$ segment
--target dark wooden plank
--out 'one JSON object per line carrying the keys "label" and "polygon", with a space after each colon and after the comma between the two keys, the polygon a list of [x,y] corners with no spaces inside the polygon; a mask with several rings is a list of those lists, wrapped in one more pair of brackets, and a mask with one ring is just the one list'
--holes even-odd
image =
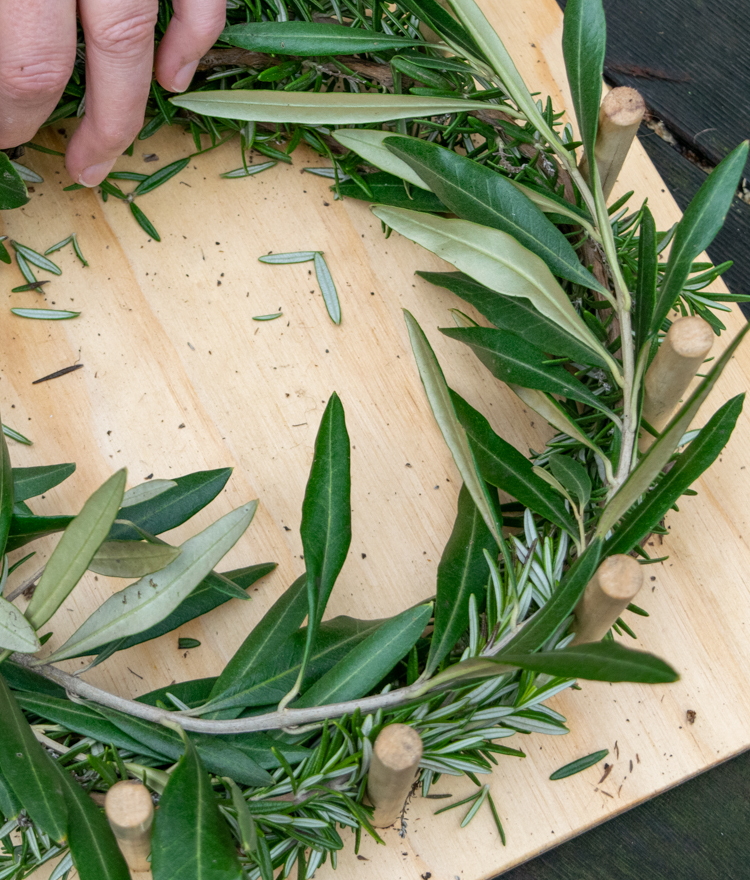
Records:
{"label": "dark wooden plank", "polygon": [[[714,165],[740,141],[750,135],[750,53],[746,50],[750,28],[750,5],[744,0],[731,0],[721,3],[708,3],[703,0],[627,0],[604,0],[608,23],[606,74],[618,85],[630,85],[642,91],[649,107],[684,142],[700,151]],[[651,77],[632,75],[651,71]]]}
{"label": "dark wooden plank", "polygon": [[[744,0],[726,0],[722,3],[710,3],[700,0],[604,0],[608,32],[605,74],[614,85],[628,85],[640,90],[649,107],[683,143],[702,153],[714,165],[743,139],[750,136],[750,54],[746,48],[750,28],[750,5]],[[564,9],[566,0],[557,0]]]}
{"label": "dark wooden plank", "polygon": [[750,826],[750,753],[745,753],[586,833],[502,875],[503,880],[666,880],[673,877],[682,880],[746,880],[750,875],[750,844],[748,833]]}
{"label": "dark wooden plank", "polygon": [[[733,266],[722,276],[733,293],[750,295],[750,206],[736,197],[724,226],[708,250],[711,260],[716,264],[733,259]],[[647,152],[659,171],[683,211],[707,176],[702,169],[686,159],[682,154],[645,126],[641,126],[639,137]],[[750,318],[750,302],[741,305],[746,316]]]}

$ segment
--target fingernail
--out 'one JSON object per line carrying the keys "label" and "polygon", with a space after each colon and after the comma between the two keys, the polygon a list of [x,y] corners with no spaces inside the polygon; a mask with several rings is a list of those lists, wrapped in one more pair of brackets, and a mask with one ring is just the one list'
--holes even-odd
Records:
{"label": "fingernail", "polygon": [[93,187],[99,184],[107,175],[115,164],[115,159],[90,166],[84,169],[79,176],[78,182],[84,186],[89,187]]}
{"label": "fingernail", "polygon": [[175,76],[172,83],[172,91],[179,92],[185,91],[189,86],[199,63],[195,61],[187,64],[181,68]]}

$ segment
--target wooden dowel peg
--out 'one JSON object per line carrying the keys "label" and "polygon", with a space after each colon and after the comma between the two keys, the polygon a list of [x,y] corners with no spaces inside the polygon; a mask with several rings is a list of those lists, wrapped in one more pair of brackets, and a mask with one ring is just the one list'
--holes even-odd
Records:
{"label": "wooden dowel peg", "polygon": [[368,777],[367,793],[370,801],[375,808],[372,822],[374,827],[381,828],[389,826],[398,819],[413,783],[423,751],[421,738],[415,730],[407,725],[395,723],[384,728],[377,737],[373,749],[373,754]]}
{"label": "wooden dowel peg", "polygon": [[[609,197],[626,158],[646,109],[645,102],[638,91],[629,87],[618,87],[611,90],[605,97],[601,104],[595,150],[595,156],[605,198]],[[589,180],[588,160],[585,156],[579,168],[585,179]]]}
{"label": "wooden dowel peg", "polygon": [[105,813],[131,873],[150,872],[151,868],[148,859],[151,849],[151,829],[154,813],[153,803],[149,791],[139,780],[128,780],[116,783],[107,793],[105,801]]}
{"label": "wooden dowel peg", "polygon": [[604,560],[587,586],[575,609],[575,637],[572,644],[577,644],[600,641],[637,594],[643,582],[643,573],[641,565],[633,557],[622,554],[616,554]]}
{"label": "wooden dowel peg", "polygon": [[[709,324],[698,316],[677,318],[671,326],[646,374],[644,382],[644,401],[642,413],[644,419],[659,432],[664,428],[687,388],[711,350],[715,336]],[[639,445],[642,452],[648,449],[654,440],[652,435],[642,430]]]}

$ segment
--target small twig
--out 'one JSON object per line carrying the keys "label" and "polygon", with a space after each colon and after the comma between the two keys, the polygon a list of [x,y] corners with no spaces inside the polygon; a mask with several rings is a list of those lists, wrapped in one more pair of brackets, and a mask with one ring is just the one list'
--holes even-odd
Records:
{"label": "small twig", "polygon": [[32,384],[34,385],[60,377],[82,368],[85,364],[79,363],[61,369],[38,379],[33,381]]}
{"label": "small twig", "polygon": [[7,601],[11,602],[27,591],[34,587],[44,571],[46,566],[42,566],[38,571],[24,581],[11,592],[8,596],[4,597]]}
{"label": "small twig", "polygon": [[418,682],[400,689],[356,700],[316,707],[283,710],[257,716],[232,720],[209,721],[181,712],[172,712],[117,696],[94,686],[51,665],[36,665],[28,655],[13,654],[13,661],[62,686],[72,700],[87,700],[135,717],[161,724],[166,721],[178,724],[186,730],[210,734],[228,734],[280,729],[333,719],[347,715],[358,709],[364,714],[374,713],[379,709],[389,709],[404,705],[422,696],[425,691],[425,682]]}

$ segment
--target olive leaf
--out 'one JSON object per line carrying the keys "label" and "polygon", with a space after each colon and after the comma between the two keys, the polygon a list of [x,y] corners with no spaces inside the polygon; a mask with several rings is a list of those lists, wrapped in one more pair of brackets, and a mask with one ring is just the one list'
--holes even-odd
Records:
{"label": "olive leaf", "polygon": [[668,472],[620,521],[614,534],[605,545],[605,555],[630,552],[662,519],[685,491],[711,466],[726,445],[734,429],[743,405],[745,394],[740,394],[727,401],[709,420],[690,443],[685,451],[680,454]]}
{"label": "olive leaf", "polygon": [[117,726],[107,719],[97,710],[84,704],[75,703],[66,698],[64,694],[60,697],[39,693],[17,693],[14,697],[21,708],[40,717],[54,722],[69,730],[105,743],[109,743],[138,755],[157,759],[165,757],[160,751],[151,749],[146,743],[133,738],[120,730]]}
{"label": "olive leaf", "polygon": [[73,520],[73,516],[37,516],[30,514],[20,513],[16,510],[11,518],[10,531],[6,544],[6,553],[14,550],[41,537],[63,531]]}
{"label": "olive leaf", "polygon": [[183,544],[179,557],[159,572],[145,577],[111,596],[76,630],[64,644],[48,658],[48,662],[56,662],[96,648],[109,641],[134,635],[152,626],[174,611],[184,599],[234,545],[244,533],[252,520],[258,503],[253,501],[232,511]]}
{"label": "olive leaf", "polygon": [[48,621],[80,580],[87,569],[97,550],[106,537],[113,523],[123,496],[126,478],[126,469],[122,469],[113,475],[89,497],[78,515],[70,522],[48,561],[25,614],[34,629],[38,629]]}
{"label": "olive leaf", "polygon": [[654,218],[646,204],[642,209],[642,217],[639,231],[638,270],[635,294],[633,300],[633,328],[635,336],[635,353],[639,352],[650,336],[656,304],[658,276],[658,260],[656,228]]}
{"label": "olive leaf", "polygon": [[510,444],[494,432],[486,418],[456,393],[450,392],[455,413],[467,436],[482,478],[519,501],[524,505],[574,535],[579,533],[574,519],[565,507],[563,499],[550,489],[548,485],[535,474],[531,462]]}
{"label": "olive leaf", "polygon": [[121,508],[131,507],[137,504],[148,501],[160,495],[170,489],[177,487],[178,483],[174,480],[158,479],[147,481],[125,491]]}
{"label": "olive leaf", "polygon": [[276,55],[321,56],[390,51],[412,46],[420,45],[422,41],[362,28],[355,28],[337,24],[297,21],[256,21],[226,27],[219,38],[227,44],[256,52],[264,52]]}
{"label": "olive leaf", "polygon": [[657,332],[673,307],[691,271],[692,263],[711,243],[722,226],[732,202],[748,158],[748,141],[744,141],[729,154],[709,175],[691,201],[676,229],[666,268],[659,289],[651,326],[651,333]]}
{"label": "olive leaf", "polygon": [[243,873],[229,828],[219,810],[209,776],[193,744],[186,737],[184,754],[171,774],[161,798],[153,828],[151,868],[154,880],[241,880]]}
{"label": "olive leaf", "polygon": [[26,185],[6,154],[0,151],[0,210],[7,210],[24,206],[29,200]]}
{"label": "olive leaf", "polygon": [[553,427],[588,447],[605,461],[604,453],[578,426],[563,410],[552,396],[535,389],[525,388],[511,383],[507,383],[513,392],[526,404],[550,423]]}
{"label": "olive leaf", "polygon": [[[371,129],[340,129],[333,133],[334,138],[345,147],[357,153],[368,163],[421,189],[429,191],[432,189],[407,162],[401,159],[390,149],[384,145],[384,141],[392,136],[393,132]],[[404,138],[399,140],[421,142],[418,138]]]}
{"label": "olive leaf", "polygon": [[344,181],[339,183],[338,190],[342,196],[395,207],[410,208],[417,211],[444,212],[445,208],[436,196],[428,190],[408,187],[400,178],[384,172],[374,172],[360,175],[361,180],[366,184],[369,192],[365,192],[361,186],[353,180]]}
{"label": "olive leaf", "polygon": [[591,497],[592,487],[592,482],[584,466],[573,458],[559,454],[554,454],[549,457],[549,467],[553,475],[577,501],[582,510],[588,503]]}
{"label": "olive leaf", "polygon": [[88,567],[92,571],[106,576],[119,577],[139,577],[158,571],[176,559],[180,553],[180,549],[166,544],[155,544],[144,542],[120,541],[105,541],[96,552]]}
{"label": "olive leaf", "polygon": [[246,680],[253,669],[259,667],[275,649],[276,650],[298,630],[308,613],[309,603],[307,589],[307,578],[305,574],[294,582],[271,607],[250,633],[229,661],[216,681],[210,693],[210,700],[219,700],[222,695],[231,693],[242,681]]}
{"label": "olive leaf", "polygon": [[529,184],[524,184],[513,178],[509,178],[512,185],[525,195],[541,210],[546,214],[560,215],[583,227],[594,240],[599,240],[598,234],[591,223],[591,216],[583,209],[573,205],[562,197],[550,191],[544,191]]}
{"label": "olive leaf", "polygon": [[[174,479],[175,486],[153,497],[145,499],[121,509],[119,518],[124,519],[147,532],[156,535],[174,528],[184,523],[214,499],[224,487],[232,472],[232,468],[222,468],[214,470],[196,472]],[[130,526],[125,524],[115,524],[109,536],[110,540],[139,540],[144,536]]]}
{"label": "olive leaf", "polygon": [[562,43],[564,58],[576,116],[591,174],[595,174],[596,166],[594,147],[596,139],[601,99],[603,68],[606,45],[606,26],[603,6],[601,0],[569,0],[565,8]]}
{"label": "olive leaf", "polygon": [[14,505],[14,485],[13,470],[11,465],[10,456],[4,433],[0,431],[0,560],[6,551],[6,547],[9,535],[11,531]]}
{"label": "olive leaf", "polygon": [[399,208],[375,207],[372,212],[382,221],[406,237],[428,249],[477,281],[495,291],[510,296],[525,297],[544,315],[558,324],[585,346],[598,353],[606,362],[616,377],[620,378],[620,370],[609,354],[596,339],[575,310],[568,297],[543,261],[506,233],[465,220],[444,218]]}
{"label": "olive leaf", "polygon": [[130,872],[107,819],[86,791],[71,777],[70,772],[53,762],[59,776],[68,815],[68,842],[75,867],[80,880],[130,880]]}
{"label": "olive leaf", "polygon": [[226,572],[221,575],[211,571],[190,594],[181,602],[173,612],[151,627],[133,635],[88,649],[84,654],[98,654],[97,661],[110,656],[115,652],[158,637],[174,630],[186,623],[203,615],[225,603],[231,598],[226,591],[226,584],[228,580],[244,591],[261,578],[275,569],[276,563],[268,562]]}
{"label": "olive leaf", "polygon": [[[31,625],[18,608],[4,598],[0,597],[0,649],[22,653],[32,654],[39,650],[41,646],[34,630]],[[4,559],[4,567],[7,572],[7,555]]]}
{"label": "olive leaf", "polygon": [[578,678],[609,682],[670,683],[676,681],[679,677],[675,670],[664,661],[650,653],[629,649],[615,642],[603,641],[594,643],[583,644],[550,651],[526,654],[515,651],[504,651],[498,655],[498,662],[515,666],[539,673],[565,678]]}
{"label": "olive leaf", "polygon": [[0,772],[0,812],[6,821],[17,817],[22,808],[22,805],[5,779]]}
{"label": "olive leaf", "polygon": [[295,689],[301,686],[320,622],[335,582],[346,559],[351,540],[351,505],[350,448],[343,407],[335,391],[326,406],[316,438],[314,456],[303,502],[300,532],[304,551],[309,618],[305,651]]}
{"label": "olive leaf", "polygon": [[[438,674],[425,686],[425,690],[461,681],[500,675],[515,667],[541,674],[567,679],[581,679],[612,682],[629,682],[653,684],[662,683],[671,683],[679,679],[678,673],[666,662],[650,653],[629,649],[612,641],[602,641],[547,651],[531,653],[505,650],[494,657],[471,658],[458,663]],[[518,726],[524,730],[523,716],[531,716],[530,711],[516,715]],[[503,723],[509,723],[513,720],[506,716]],[[540,721],[550,721],[544,715]]]}
{"label": "olive leaf", "polygon": [[425,677],[430,676],[456,644],[469,625],[469,599],[473,594],[478,600],[486,588],[488,573],[484,552],[497,552],[497,545],[472,499],[468,490],[464,484],[459,492],[457,515],[451,535],[444,549],[438,566],[434,629],[430,642],[430,649],[424,673]]}
{"label": "olive leaf", "polygon": [[60,484],[72,474],[77,467],[73,462],[63,464],[22,468],[13,468],[13,495],[15,503],[21,502],[45,493]]}
{"label": "olive leaf", "polygon": [[67,827],[67,810],[63,795],[63,789],[53,760],[36,738],[6,683],[0,674],[0,772],[33,822],[52,839],[59,842],[65,839]]}
{"label": "olive leaf", "polygon": [[574,249],[563,234],[530,199],[504,177],[493,170],[453,151],[428,141],[412,138],[389,136],[384,142],[386,148],[410,167],[451,212],[464,219],[505,232],[543,260],[554,274],[580,285],[607,295],[607,291],[581,263]]}
{"label": "olive leaf", "polygon": [[274,90],[229,90],[213,91],[203,90],[169,98],[170,102],[179,107],[204,115],[238,120],[304,124],[311,125],[343,125],[372,123],[477,110],[487,111],[493,107],[485,102],[461,98],[430,97],[411,95],[336,92],[301,92]]}
{"label": "olive leaf", "polygon": [[500,380],[535,389],[585,403],[595,409],[611,415],[611,411],[581,382],[573,376],[560,364],[546,364],[547,357],[541,349],[514,334],[491,328],[470,327],[466,328],[445,328],[440,330],[445,335],[469,345],[478,357],[494,376]]}
{"label": "olive leaf", "polygon": [[390,672],[399,660],[406,656],[422,634],[432,614],[432,603],[410,608],[380,625],[316,682],[293,704],[294,708],[322,705],[356,699],[368,693]]}
{"label": "olive leaf", "polygon": [[509,331],[531,343],[550,355],[570,357],[573,362],[608,367],[604,358],[562,328],[557,321],[543,314],[532,305],[531,301],[523,297],[505,296],[475,281],[464,273],[434,272],[417,271],[417,275],[432,283],[446,288],[470,304],[499,329]]}
{"label": "olive leaf", "polygon": [[[203,715],[214,712],[274,704],[284,697],[300,676],[303,659],[306,655],[309,627],[305,627],[277,645],[273,653],[268,653],[262,662],[252,666],[244,676],[235,680],[229,688],[192,713]],[[305,665],[305,682],[310,685],[327,672],[354,647],[382,624],[383,620],[360,620],[342,616],[323,622],[320,626],[313,646]]]}
{"label": "olive leaf", "polygon": [[506,90],[528,121],[532,123],[549,142],[555,143],[558,139],[537,107],[536,103],[501,39],[492,27],[475,0],[449,0],[452,6],[471,37],[483,53],[501,79]]}
{"label": "olive leaf", "polygon": [[449,448],[464,483],[485,523],[498,545],[502,542],[501,528],[464,427],[459,420],[450,391],[439,363],[422,329],[411,314],[404,309],[404,315],[414,356],[431,409],[445,441]]}
{"label": "olive leaf", "polygon": [[602,538],[619,522],[632,505],[645,493],[672,456],[683,436],[727,364],[750,328],[750,325],[745,325],[721,355],[687,400],[664,429],[662,433],[603,510],[595,533]]}
{"label": "olive leaf", "polygon": [[[210,772],[221,775],[229,775],[244,785],[260,786],[272,784],[272,777],[247,752],[239,749],[225,737],[220,737],[203,734],[191,734],[191,738],[200,758]],[[109,721],[132,739],[146,746],[149,750],[172,760],[177,760],[183,752],[181,737],[177,732],[165,726],[104,707],[98,707],[98,711]]]}

